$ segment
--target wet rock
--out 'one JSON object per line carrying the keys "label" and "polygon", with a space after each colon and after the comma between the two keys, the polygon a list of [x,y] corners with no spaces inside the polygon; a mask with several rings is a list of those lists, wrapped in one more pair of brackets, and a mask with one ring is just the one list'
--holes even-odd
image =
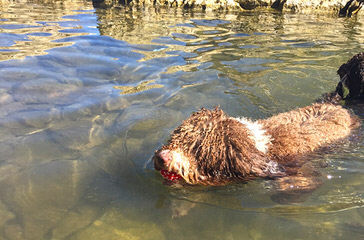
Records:
{"label": "wet rock", "polygon": [[284,7],[282,8],[284,8],[296,11],[312,10],[316,10],[320,9],[325,10],[329,10],[333,11],[338,12],[340,7],[345,5],[349,0],[288,0],[286,1],[280,0],[280,2],[285,2]]}
{"label": "wet rock", "polygon": [[13,176],[14,175],[18,174],[21,169],[20,167],[15,164],[11,163],[6,163],[8,164],[1,164],[0,171],[0,181],[2,181],[9,177]]}
{"label": "wet rock", "polygon": [[136,122],[129,130],[128,136],[131,137],[143,139],[145,138],[146,134],[153,132],[154,132],[155,129],[160,129],[167,125],[168,123],[169,122],[165,119],[167,118],[162,119],[158,118],[147,118]]}
{"label": "wet rock", "polygon": [[85,205],[76,208],[68,212],[66,216],[55,226],[51,233],[53,239],[65,239],[70,236],[76,233],[81,231],[91,225],[99,216],[99,209],[93,205],[89,206],[90,205]]}
{"label": "wet rock", "polygon": [[18,135],[22,135],[41,129],[47,128],[50,122],[54,121],[60,118],[60,111],[54,107],[50,108],[50,106],[46,104],[39,104],[30,106],[15,102],[14,102],[6,106],[6,105],[2,107],[3,113],[7,112],[3,119],[0,118],[0,125],[10,129]]}
{"label": "wet rock", "polygon": [[53,107],[49,110],[49,113],[50,121],[60,120],[62,115],[61,116],[61,112],[59,108]]}
{"label": "wet rock", "polygon": [[[135,138],[127,136],[129,137],[126,140],[126,144],[125,142],[126,147],[128,150],[129,151],[137,155],[137,154],[142,152],[143,148],[142,143],[143,145],[143,139],[141,138]],[[133,157],[135,157],[134,155]]]}
{"label": "wet rock", "polygon": [[62,109],[66,115],[65,117],[74,120],[78,120],[84,118],[91,118],[103,112],[103,104],[97,101],[100,99],[96,96],[92,97],[79,97],[76,102],[67,106]]}
{"label": "wet rock", "polygon": [[68,104],[74,102],[76,96],[69,96],[73,93],[78,89],[78,85],[64,84],[60,83],[56,80],[47,78],[37,78],[39,79],[29,80],[23,83],[18,87],[14,91],[14,99],[24,104],[38,104],[43,103],[64,104]]}
{"label": "wet rock", "polygon": [[137,240],[141,239],[146,240],[150,239],[156,240],[154,239],[162,240],[166,238],[162,232],[154,222],[147,222],[142,220],[134,219],[130,217],[125,215],[118,209],[110,209],[101,216],[101,217],[96,220],[87,228],[71,237],[70,239],[102,239],[117,240],[122,239]]}
{"label": "wet rock", "polygon": [[1,105],[0,117],[8,118],[8,115],[13,113],[16,112],[24,110],[28,107],[27,106],[19,102],[18,102],[13,101],[6,104]]}
{"label": "wet rock", "polygon": [[[1,152],[0,161],[0,167],[2,163],[7,162],[10,158],[11,160],[13,153],[14,155],[13,149],[13,145],[3,140],[0,145],[0,154]],[[6,139],[1,137],[3,136],[0,133],[0,139]],[[2,176],[3,175],[0,175],[0,180]],[[0,170],[1,172],[1,167]]]}
{"label": "wet rock", "polygon": [[65,160],[69,160],[78,159],[80,156],[80,151],[69,148],[67,142],[63,143],[62,141],[68,141],[68,138],[60,138],[63,136],[54,135],[52,131],[48,130],[42,130],[44,131],[32,132],[18,139],[14,144],[14,148],[12,158],[11,156],[12,163],[22,167],[28,167],[34,164],[44,163],[58,160],[62,159]]}
{"label": "wet rock", "polygon": [[88,147],[91,147],[99,145],[108,142],[116,136],[118,135],[118,132],[114,129],[112,127],[119,114],[120,113],[112,113],[106,114],[107,113],[95,116],[92,120],[92,125],[89,131],[88,137]]}
{"label": "wet rock", "polygon": [[130,105],[130,103],[126,100],[127,99],[119,95],[117,96],[110,96],[108,97],[104,100],[105,104],[106,111],[120,111],[124,109]]}
{"label": "wet rock", "polygon": [[19,119],[12,119],[0,118],[0,128],[4,128],[0,130],[0,133],[2,133],[2,135],[9,136],[21,136],[27,134],[29,131],[29,129],[24,126],[24,122],[23,124]]}
{"label": "wet rock", "polygon": [[[272,8],[280,10],[297,11],[316,11],[321,10],[335,12],[337,13],[344,8],[344,6],[348,5],[348,9],[351,8],[350,14],[345,13],[344,16],[349,16],[352,13],[357,13],[362,5],[362,0],[176,0],[161,0],[155,1],[145,0],[135,1],[131,0],[122,2],[122,3],[134,6],[145,5],[156,5],[177,7],[190,8],[215,9],[240,10],[250,10],[262,8]],[[120,2],[116,3],[109,3],[106,7],[110,7],[114,5],[120,4]],[[104,3],[107,1],[99,1]]]}
{"label": "wet rock", "polygon": [[26,111],[22,111],[14,113],[9,116],[10,118],[20,122],[24,124],[25,126],[23,127],[27,128],[27,127],[39,129],[46,128],[51,120],[50,113],[49,111],[45,110],[28,110]]}
{"label": "wet rock", "polygon": [[83,150],[87,150],[86,146],[89,142],[89,135],[91,127],[91,122],[88,120],[79,120],[73,122],[70,126],[62,128],[57,129],[52,129],[48,132],[50,139],[57,144],[60,149],[68,150],[66,151],[70,152]]}
{"label": "wet rock", "polygon": [[269,5],[271,1],[254,0],[240,0],[238,1],[240,6],[241,7],[246,10],[250,10],[254,9],[258,7],[264,6],[265,7],[269,6]]}
{"label": "wet rock", "polygon": [[19,224],[9,223],[4,225],[4,234],[6,238],[6,239],[13,240],[20,240],[24,239],[23,233],[23,229],[22,228]]}
{"label": "wet rock", "polygon": [[[22,233],[22,239],[45,239],[50,229],[62,220],[68,211],[76,206],[81,197],[84,195],[85,191],[95,172],[93,168],[88,165],[86,161],[63,161],[59,160],[43,164],[38,164],[33,168],[25,168],[17,174],[12,175],[0,182],[1,196],[2,201],[7,205],[9,209],[13,209],[17,219],[5,228],[8,239],[19,239],[17,234]],[[20,224],[21,218],[21,228],[16,224]]]}
{"label": "wet rock", "polygon": [[15,216],[12,212],[11,213],[5,204],[3,204],[0,200],[0,228],[8,221],[14,218]]}

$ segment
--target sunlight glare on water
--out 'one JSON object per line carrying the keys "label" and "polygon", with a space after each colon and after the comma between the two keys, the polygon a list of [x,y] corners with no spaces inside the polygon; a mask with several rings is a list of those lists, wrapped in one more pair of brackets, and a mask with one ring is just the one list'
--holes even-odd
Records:
{"label": "sunlight glare on water", "polygon": [[[165,185],[150,161],[154,151],[166,142],[171,131],[193,112],[203,107],[212,108],[218,105],[231,116],[243,116],[254,119],[268,117],[274,114],[310,104],[323,93],[333,90],[338,80],[336,69],[354,54],[362,51],[364,44],[362,15],[349,19],[320,14],[296,14],[267,11],[219,13],[157,8],[134,9],[113,5],[102,8],[97,6],[98,1],[4,1],[0,5],[0,239],[268,239],[360,239],[364,234],[364,190],[363,186],[364,166],[363,129],[358,129],[351,138],[343,142],[328,154],[315,156],[312,162],[320,167],[320,174],[323,184],[312,193],[299,195],[294,201],[278,201],[274,180],[259,180],[222,187],[179,187]],[[350,106],[360,118],[364,119],[363,105]]]}

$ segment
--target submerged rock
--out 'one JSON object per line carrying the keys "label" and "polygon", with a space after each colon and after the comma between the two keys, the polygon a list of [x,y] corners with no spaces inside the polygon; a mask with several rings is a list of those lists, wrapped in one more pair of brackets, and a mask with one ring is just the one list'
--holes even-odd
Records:
{"label": "submerged rock", "polygon": [[144,239],[155,239],[162,240],[166,239],[161,229],[154,222],[150,221],[146,221],[142,219],[133,218],[129,216],[123,214],[121,210],[112,208],[107,210],[104,214],[97,219],[91,224],[77,233],[72,235],[71,239],[116,239],[114,240],[125,239],[135,240]]}

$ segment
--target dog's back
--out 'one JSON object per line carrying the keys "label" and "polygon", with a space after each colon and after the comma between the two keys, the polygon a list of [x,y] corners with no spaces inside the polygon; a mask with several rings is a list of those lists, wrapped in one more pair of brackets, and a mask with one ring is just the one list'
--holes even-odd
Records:
{"label": "dog's back", "polygon": [[353,115],[346,109],[340,106],[327,103],[320,103],[279,114],[267,119],[260,121],[263,125],[269,135],[271,135],[272,139],[271,145],[275,147],[269,148],[269,154],[278,161],[284,161],[287,157],[300,155],[312,152],[324,146],[326,146],[346,137],[350,134],[351,130],[359,126],[359,121],[357,117]]}

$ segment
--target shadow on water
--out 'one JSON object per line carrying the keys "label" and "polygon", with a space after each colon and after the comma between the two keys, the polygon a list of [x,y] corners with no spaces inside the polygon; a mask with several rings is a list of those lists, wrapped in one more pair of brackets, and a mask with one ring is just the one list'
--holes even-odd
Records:
{"label": "shadow on water", "polygon": [[[159,8],[132,9],[116,5],[94,9],[91,1],[2,1],[0,5],[0,199],[0,238],[10,239],[232,239],[285,238],[289,236],[308,239],[327,238],[343,238],[354,239],[362,234],[363,220],[363,142],[361,129],[356,138],[345,141],[338,149],[323,156],[316,156],[313,162],[324,162],[327,167],[320,170],[324,185],[298,203],[279,204],[270,197],[276,193],[273,181],[253,181],[246,184],[215,188],[195,187],[179,188],[163,185],[162,180],[149,161],[155,150],[166,141],[170,132],[193,111],[203,107],[220,106],[231,115],[261,118],[313,102],[320,95],[333,89],[337,83],[336,68],[363,47],[363,27],[360,16],[356,19],[341,19],[318,15],[285,14],[273,12],[215,13]],[[362,120],[364,115],[362,105],[350,106]]]}

